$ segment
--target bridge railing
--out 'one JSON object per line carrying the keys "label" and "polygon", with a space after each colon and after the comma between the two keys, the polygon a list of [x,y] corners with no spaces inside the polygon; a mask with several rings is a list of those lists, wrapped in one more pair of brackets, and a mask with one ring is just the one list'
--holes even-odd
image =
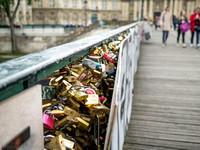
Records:
{"label": "bridge railing", "polygon": [[[123,135],[127,128],[127,119],[123,124],[119,123],[118,117],[122,117],[117,113],[122,113],[122,107],[119,100],[119,96],[117,93],[124,84],[124,77],[122,80],[122,74],[130,74],[126,77],[129,87],[127,86],[123,89],[133,88],[133,77],[136,71],[139,54],[140,40],[140,23],[133,23],[114,30],[70,43],[65,44],[45,50],[14,59],[0,64],[0,119],[0,126],[1,140],[5,135],[5,131],[9,131],[4,139],[0,143],[2,145],[9,140],[9,136],[13,136],[27,126],[31,126],[34,133],[40,135],[36,136],[32,136],[30,140],[24,147],[26,150],[26,146],[31,147],[37,147],[41,149],[42,145],[38,144],[38,140],[43,141],[43,133],[38,133],[38,131],[42,131],[42,118],[37,115],[42,115],[41,100],[42,102],[41,93],[41,87],[36,85],[37,82],[59,69],[83,56],[89,54],[96,47],[109,42],[127,30],[131,31],[129,35],[122,44],[120,57],[119,59],[116,80],[113,96],[108,129],[107,134],[107,138],[104,149],[108,149],[109,145],[113,150],[115,147],[122,148],[123,140],[118,140],[119,144],[115,146],[111,143],[116,142],[116,135],[113,140],[112,135],[117,133],[121,135],[122,133],[118,133],[120,127],[124,126]],[[132,102],[132,91],[128,91],[128,95],[123,95],[123,106],[125,101]],[[124,114],[127,118],[130,114]],[[123,65],[125,65],[126,70],[123,69]],[[33,118],[37,117],[34,123]],[[114,118],[118,118],[113,122]],[[14,123],[16,127],[13,127]]]}

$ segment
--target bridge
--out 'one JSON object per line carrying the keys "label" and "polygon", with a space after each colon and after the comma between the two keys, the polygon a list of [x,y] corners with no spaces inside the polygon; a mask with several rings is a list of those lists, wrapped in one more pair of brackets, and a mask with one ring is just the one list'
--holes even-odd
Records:
{"label": "bridge", "polygon": [[[134,97],[132,107],[131,119],[125,140],[123,149],[126,150],[152,150],[177,149],[200,150],[200,50],[198,49],[187,47],[188,48],[176,47],[176,32],[171,32],[170,35],[167,46],[163,48],[161,45],[161,38],[162,36],[161,31],[154,31],[152,40],[144,41],[141,45],[141,53],[138,68],[135,79]],[[187,43],[189,44],[190,33],[187,33]]]}
{"label": "bridge", "polygon": [[[41,87],[36,85],[40,80],[66,65],[71,63],[79,58],[89,54],[94,48],[114,40],[121,34],[129,30],[131,35],[127,36],[124,42],[124,47],[128,54],[119,59],[118,70],[115,85],[113,95],[107,130],[104,150],[112,149],[113,150],[159,150],[174,149],[200,150],[200,60],[200,50],[188,47],[186,48],[176,47],[176,32],[170,32],[170,36],[166,47],[162,47],[161,42],[162,31],[153,31],[153,37],[148,41],[143,40],[140,47],[139,37],[141,32],[141,24],[135,23],[123,27],[84,39],[39,52],[24,56],[0,65],[0,127],[0,139],[1,137],[0,145],[7,143],[13,135],[17,135],[25,126],[30,126],[34,136],[31,135],[30,140],[26,143],[22,149],[43,149],[43,136],[41,94]],[[128,96],[132,95],[132,91],[124,82],[124,71],[125,73],[126,82],[130,81],[130,88],[134,82],[133,100]],[[136,73],[131,72],[132,68],[127,67],[131,63]],[[133,54],[132,60],[125,59],[131,56],[127,55]],[[132,104],[132,112],[127,112]],[[186,40],[189,44],[189,33]],[[126,49],[127,47],[133,51],[132,53]],[[139,63],[136,61],[139,57]],[[122,90],[127,92],[121,92]]]}

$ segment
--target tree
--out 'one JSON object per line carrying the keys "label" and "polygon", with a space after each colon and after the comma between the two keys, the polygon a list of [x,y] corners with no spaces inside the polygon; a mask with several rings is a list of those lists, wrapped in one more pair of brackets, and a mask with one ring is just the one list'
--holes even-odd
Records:
{"label": "tree", "polygon": [[[15,33],[14,23],[17,11],[18,11],[20,4],[21,0],[0,0],[0,10],[4,10],[8,18],[10,26],[11,44],[12,42],[12,53],[15,53],[17,50],[17,45]],[[29,5],[31,4],[31,0],[26,0]],[[12,14],[11,11],[11,7],[14,7],[14,11],[13,12]],[[16,2],[15,8],[14,6],[15,2]]]}

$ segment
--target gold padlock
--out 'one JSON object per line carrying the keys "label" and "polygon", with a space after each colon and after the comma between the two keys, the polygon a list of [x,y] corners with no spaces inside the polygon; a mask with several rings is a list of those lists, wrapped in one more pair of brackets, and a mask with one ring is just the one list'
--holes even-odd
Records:
{"label": "gold padlock", "polygon": [[74,94],[74,98],[78,101],[82,101],[87,99],[88,97],[88,95],[86,93],[82,92],[75,92]]}
{"label": "gold padlock", "polygon": [[66,150],[66,148],[73,149],[74,145],[74,142],[66,139],[61,136],[63,135],[59,135],[53,138],[51,138],[51,142],[47,143],[45,146],[45,148],[52,150]]}
{"label": "gold padlock", "polygon": [[72,85],[68,82],[65,80],[62,81],[62,82],[66,87],[67,91],[68,90],[70,89]]}
{"label": "gold padlock", "polygon": [[77,111],[79,111],[80,105],[80,104],[75,101],[77,100],[75,100],[71,97],[69,97],[65,103],[66,103],[66,105]]}
{"label": "gold padlock", "polygon": [[78,121],[77,129],[78,127],[80,130],[84,130],[88,131],[89,130],[89,126],[90,124],[84,120],[79,117],[76,117],[76,118]]}
{"label": "gold padlock", "polygon": [[67,106],[65,106],[64,111],[65,115],[66,115],[73,117],[80,117],[80,114],[76,111]]}
{"label": "gold padlock", "polygon": [[98,115],[109,114],[110,110],[109,108],[102,104],[99,106],[93,106],[89,108],[89,113],[93,115]]}
{"label": "gold padlock", "polygon": [[59,76],[59,77],[55,79],[55,82],[58,82],[62,80],[63,78],[63,76]]}
{"label": "gold padlock", "polygon": [[60,131],[56,131],[55,134],[55,135],[59,136],[57,135],[61,135],[64,139],[65,138],[65,134],[64,133]]}
{"label": "gold padlock", "polygon": [[63,126],[68,122],[72,120],[73,118],[71,116],[67,116],[65,117],[61,120],[55,122],[54,126],[55,128]]}
{"label": "gold padlock", "polygon": [[80,76],[76,73],[72,71],[71,70],[72,75],[76,77],[77,78]]}
{"label": "gold padlock", "polygon": [[72,83],[70,82],[74,82],[78,79],[76,77],[72,76],[65,76],[64,79],[65,79],[69,82]]}
{"label": "gold padlock", "polygon": [[104,52],[107,54],[109,53],[107,46],[108,45],[103,45],[102,47]]}
{"label": "gold padlock", "polygon": [[81,65],[72,65],[71,71],[72,69],[72,71],[76,69],[77,69],[76,73],[80,75],[84,70],[83,66]]}

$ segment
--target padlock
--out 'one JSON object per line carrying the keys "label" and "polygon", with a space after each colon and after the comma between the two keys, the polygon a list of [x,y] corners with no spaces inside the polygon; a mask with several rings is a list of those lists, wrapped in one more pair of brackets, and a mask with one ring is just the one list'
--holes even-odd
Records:
{"label": "padlock", "polygon": [[115,73],[115,69],[109,72],[107,72],[107,75],[111,75],[111,74]]}
{"label": "padlock", "polygon": [[75,72],[80,75],[84,70],[83,66],[81,65],[72,65],[71,71],[72,70],[73,72],[76,68],[76,71]]}
{"label": "padlock", "polygon": [[78,69],[74,68],[70,68],[72,69],[70,70],[78,74]]}
{"label": "padlock", "polygon": [[66,87],[67,91],[68,90],[70,89],[72,85],[68,82],[65,80],[62,81],[62,82]]}
{"label": "padlock", "polygon": [[52,103],[48,103],[41,106],[43,107],[41,108],[45,109],[50,106],[52,105]]}
{"label": "padlock", "polygon": [[77,149],[75,150],[83,150],[83,147],[78,143],[76,143],[76,145]]}
{"label": "padlock", "polygon": [[[55,86],[43,86],[42,89],[42,97],[43,101],[45,99],[54,99],[56,96],[56,90]],[[57,84],[56,85],[57,87]]]}
{"label": "padlock", "polygon": [[98,115],[109,114],[110,110],[109,108],[102,104],[99,106],[91,106],[89,109],[89,113],[92,115]]}
{"label": "padlock", "polygon": [[93,83],[97,83],[98,81],[96,78],[92,77],[91,79],[90,77],[90,82]]}
{"label": "padlock", "polygon": [[65,138],[65,134],[64,133],[60,131],[56,131],[55,134],[56,136],[60,135],[64,138]]}
{"label": "padlock", "polygon": [[52,110],[51,113],[53,115],[64,114],[64,111],[62,110]]}
{"label": "padlock", "polygon": [[96,62],[100,63],[100,61],[101,57],[99,56],[94,56],[88,55],[88,58]]}
{"label": "padlock", "polygon": [[66,150],[66,148],[72,149],[74,146],[74,142],[66,139],[61,136],[63,135],[59,135],[53,138],[51,138],[51,142],[50,142],[45,145],[45,148],[52,150]]}
{"label": "padlock", "polygon": [[55,82],[60,82],[63,78],[63,76],[59,76],[59,77],[55,79]]}
{"label": "padlock", "polygon": [[109,62],[114,63],[114,59],[105,53],[106,52],[101,51],[101,56],[102,56],[109,61]]}
{"label": "padlock", "polygon": [[82,81],[87,75],[83,72],[78,78],[79,81]]}
{"label": "padlock", "polygon": [[95,70],[94,69],[92,73],[97,76],[100,77],[102,76],[102,73],[99,71]]}
{"label": "padlock", "polygon": [[86,100],[85,104],[88,108],[89,107],[92,105],[100,105],[99,96],[96,94],[89,94],[87,99]]}
{"label": "padlock", "polygon": [[64,111],[65,114],[72,117],[80,117],[80,114],[74,110],[67,106],[65,106]]}
{"label": "padlock", "polygon": [[93,54],[97,56],[100,55],[101,51],[101,48],[96,47],[96,48],[93,53],[95,53]]}
{"label": "padlock", "polygon": [[99,97],[100,102],[103,104],[105,104],[105,103],[107,100],[107,98],[103,97]]}
{"label": "padlock", "polygon": [[68,82],[65,80],[63,80],[61,84],[58,88],[58,92],[59,90],[61,94],[63,96],[65,96],[70,89],[71,89],[72,85]]}
{"label": "padlock", "polygon": [[86,134],[88,133],[78,129],[75,129],[75,135],[76,137],[83,136]]}
{"label": "padlock", "polygon": [[84,67],[85,65],[86,67],[94,70],[99,67],[100,67],[100,63],[98,63],[88,59],[84,59],[82,63]]}
{"label": "padlock", "polygon": [[107,54],[109,53],[107,46],[108,45],[103,45],[102,47],[103,51]]}
{"label": "padlock", "polygon": [[[71,116],[67,116],[65,117],[64,118],[60,120],[55,122],[54,128],[56,128],[61,127],[65,125],[74,118]],[[76,123],[78,121],[74,120],[73,123]]]}
{"label": "padlock", "polygon": [[71,70],[71,74],[77,78],[80,76],[76,73],[72,71]]}
{"label": "padlock", "polygon": [[85,91],[88,95],[88,98],[90,94],[96,94],[95,90],[91,89],[92,88],[86,88]]}
{"label": "padlock", "polygon": [[87,76],[86,76],[88,79],[92,77],[93,76],[92,71],[88,70],[87,72]]}
{"label": "padlock", "polygon": [[74,98],[78,101],[82,101],[87,99],[88,95],[84,92],[75,92],[74,94]]}
{"label": "padlock", "polygon": [[90,124],[86,121],[80,118],[81,117],[76,117],[77,121],[78,121],[77,128],[80,128],[78,129],[88,131],[89,130],[89,126]]}
{"label": "padlock", "polygon": [[49,129],[53,129],[54,125],[55,119],[49,115],[43,113],[42,115],[43,117],[43,124],[45,128]]}
{"label": "padlock", "polygon": [[100,123],[101,124],[105,124],[109,121],[108,120],[105,114],[101,115],[99,115]]}
{"label": "padlock", "polygon": [[77,77],[71,76],[66,76],[63,78],[67,80],[67,81],[71,83],[71,82],[75,82],[77,79]]}
{"label": "padlock", "polygon": [[75,101],[77,100],[75,100],[71,97],[69,97],[65,103],[66,103],[66,105],[73,109],[77,111],[79,111],[80,105],[80,104]]}

